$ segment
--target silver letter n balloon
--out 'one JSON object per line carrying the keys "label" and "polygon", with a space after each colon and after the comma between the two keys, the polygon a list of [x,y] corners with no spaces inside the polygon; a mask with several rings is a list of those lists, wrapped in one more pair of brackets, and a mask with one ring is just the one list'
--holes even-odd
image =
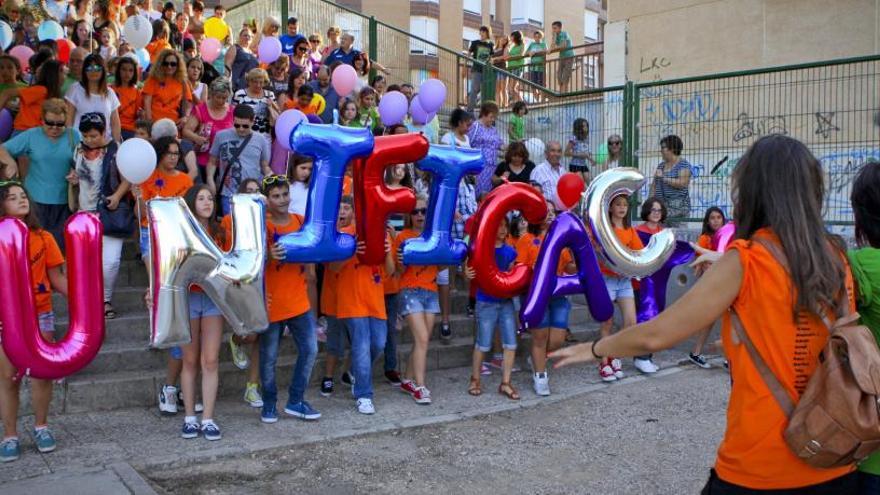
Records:
{"label": "silver letter n balloon", "polygon": [[616,235],[608,213],[613,199],[622,194],[629,196],[644,183],[645,178],[636,168],[620,167],[608,170],[598,175],[591,183],[587,191],[588,215],[592,234],[601,247],[600,254],[610,269],[623,276],[630,277],[642,277],[650,275],[662,268],[675,249],[676,243],[673,230],[665,229],[652,236],[645,249],[634,251],[629,249],[620,242]]}
{"label": "silver letter n balloon", "polygon": [[193,215],[182,198],[162,198],[149,201],[152,271],[150,288],[153,302],[151,314],[151,343],[153,347],[165,348],[190,342],[189,287],[195,283],[215,302],[236,334],[243,335],[264,330],[269,326],[264,294],[264,268],[266,252],[264,206],[258,195],[233,195],[232,209],[233,248],[228,253],[222,251]]}

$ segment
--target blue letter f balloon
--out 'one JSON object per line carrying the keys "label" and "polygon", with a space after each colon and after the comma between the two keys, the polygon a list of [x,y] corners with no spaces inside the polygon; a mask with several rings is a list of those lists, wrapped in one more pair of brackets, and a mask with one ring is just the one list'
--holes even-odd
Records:
{"label": "blue letter f balloon", "polygon": [[347,259],[354,255],[356,244],[353,236],[338,232],[336,226],[346,165],[353,159],[367,156],[372,152],[374,143],[373,136],[368,129],[348,128],[337,125],[317,125],[302,123],[295,127],[290,139],[291,148],[302,154],[314,157],[314,166],[308,197],[304,223],[301,230],[281,237],[276,241],[286,248],[286,261],[293,263],[312,263],[329,262]]}

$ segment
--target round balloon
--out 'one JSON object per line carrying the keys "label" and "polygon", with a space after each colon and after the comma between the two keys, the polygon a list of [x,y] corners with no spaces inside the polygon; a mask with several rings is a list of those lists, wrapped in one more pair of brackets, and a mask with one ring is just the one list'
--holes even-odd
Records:
{"label": "round balloon", "polygon": [[560,179],[557,184],[557,197],[564,208],[569,209],[577,205],[585,188],[585,184],[581,175],[576,173],[565,173]]}
{"label": "round balloon", "polygon": [[58,40],[64,37],[64,31],[61,25],[56,20],[45,20],[38,26],[37,36],[40,41],[53,40]]}
{"label": "round balloon", "polygon": [[206,20],[203,25],[205,34],[206,37],[213,38],[217,40],[222,41],[229,35],[229,27],[223,20],[213,17]]}
{"label": "round balloon", "polygon": [[408,103],[405,95],[398,91],[390,91],[383,96],[379,103],[378,108],[381,121],[386,126],[391,126],[402,122],[407,112]]}
{"label": "round balloon", "polygon": [[14,34],[12,29],[7,22],[0,21],[0,48],[5,50],[9,48],[14,40]]}
{"label": "round balloon", "polygon": [[12,132],[13,128],[13,124],[14,120],[12,114],[5,108],[0,111],[0,141],[4,141],[8,139]]}
{"label": "round balloon", "polygon": [[425,111],[421,106],[420,100],[416,97],[411,100],[410,105],[409,112],[411,116],[413,123],[419,125],[423,125],[430,121],[428,112]]}
{"label": "round balloon", "polygon": [[421,107],[428,113],[433,113],[439,111],[446,99],[446,88],[444,83],[438,79],[427,79],[420,87],[418,95]]}
{"label": "round balloon", "polygon": [[138,138],[132,138],[124,141],[117,151],[117,166],[121,175],[132,184],[139,185],[148,179],[153,173],[155,169],[157,161],[157,157],[154,148],[148,141]]}
{"label": "round balloon", "polygon": [[276,61],[282,55],[282,46],[280,41],[277,37],[267,36],[260,41],[258,48],[258,56],[261,63],[270,64]]}
{"label": "round balloon", "polygon": [[150,57],[149,53],[144,47],[135,51],[135,55],[139,66],[143,70],[150,66]]}
{"label": "round balloon", "polygon": [[357,83],[357,74],[355,70],[351,65],[343,64],[337,67],[333,72],[331,78],[331,84],[339,97],[343,98],[351,94]]}
{"label": "round balloon", "polygon": [[18,60],[23,70],[28,71],[29,69],[29,61],[30,57],[34,54],[33,50],[26,46],[22,45],[16,45],[7,53]]}
{"label": "round balloon", "polygon": [[275,129],[275,135],[280,146],[287,151],[291,151],[290,142],[290,138],[294,128],[298,124],[306,119],[306,115],[298,109],[288,109],[280,114],[276,120]]}
{"label": "round balloon", "polygon": [[70,55],[75,46],[71,40],[65,38],[63,39],[57,40],[57,44],[58,48],[57,57],[60,62],[65,63],[69,62]]}
{"label": "round balloon", "polygon": [[529,153],[529,158],[536,163],[543,161],[545,146],[543,142],[538,138],[530,138],[524,142],[525,145]]}
{"label": "round balloon", "polygon": [[599,146],[595,155],[594,158],[598,164],[604,164],[608,159],[608,147],[607,142],[602,142]]}
{"label": "round balloon", "polygon": [[149,21],[141,16],[135,15],[127,19],[123,28],[123,32],[125,39],[130,45],[136,49],[145,48],[150,42],[153,32],[152,27]]}
{"label": "round balloon", "polygon": [[200,44],[200,52],[202,60],[210,64],[214,62],[219,56],[222,49],[222,45],[219,40],[215,39],[216,38],[205,37]]}

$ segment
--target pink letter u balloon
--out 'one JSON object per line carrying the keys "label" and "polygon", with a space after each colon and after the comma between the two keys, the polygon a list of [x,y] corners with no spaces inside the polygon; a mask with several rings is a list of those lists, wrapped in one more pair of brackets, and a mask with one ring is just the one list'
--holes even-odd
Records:
{"label": "pink letter u balloon", "polygon": [[39,332],[31,275],[28,244],[29,230],[20,220],[9,218],[0,219],[0,314],[2,325],[2,347],[11,364],[19,370],[19,374],[50,380],[62,378],[77,372],[93,360],[102,345],[104,337],[102,257],[102,226],[95,214],[79,213],[69,219],[65,228],[68,285],[69,327],[65,336],[57,342],[48,342]]}

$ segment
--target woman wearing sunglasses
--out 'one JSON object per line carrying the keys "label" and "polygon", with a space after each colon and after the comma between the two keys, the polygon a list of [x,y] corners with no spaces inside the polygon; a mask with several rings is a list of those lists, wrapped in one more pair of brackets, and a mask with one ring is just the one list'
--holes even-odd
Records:
{"label": "woman wearing sunglasses", "polygon": [[144,118],[154,122],[163,118],[167,118],[179,123],[183,117],[189,115],[193,95],[186,81],[186,72],[181,55],[169,48],[160,52],[156,62],[151,67],[149,75],[142,91],[143,101]]}
{"label": "woman wearing sunglasses", "polygon": [[602,171],[622,166],[622,137],[617,134],[612,134],[607,141],[607,158],[602,167]]}
{"label": "woman wearing sunglasses", "polygon": [[120,104],[117,94],[108,87],[105,67],[103,58],[96,54],[90,54],[85,59],[82,74],[80,81],[72,85],[65,96],[68,106],[67,127],[79,127],[82,117],[87,114],[97,113],[102,115],[107,123],[105,137],[112,137],[116,142],[121,143],[121,123],[118,111]]}

